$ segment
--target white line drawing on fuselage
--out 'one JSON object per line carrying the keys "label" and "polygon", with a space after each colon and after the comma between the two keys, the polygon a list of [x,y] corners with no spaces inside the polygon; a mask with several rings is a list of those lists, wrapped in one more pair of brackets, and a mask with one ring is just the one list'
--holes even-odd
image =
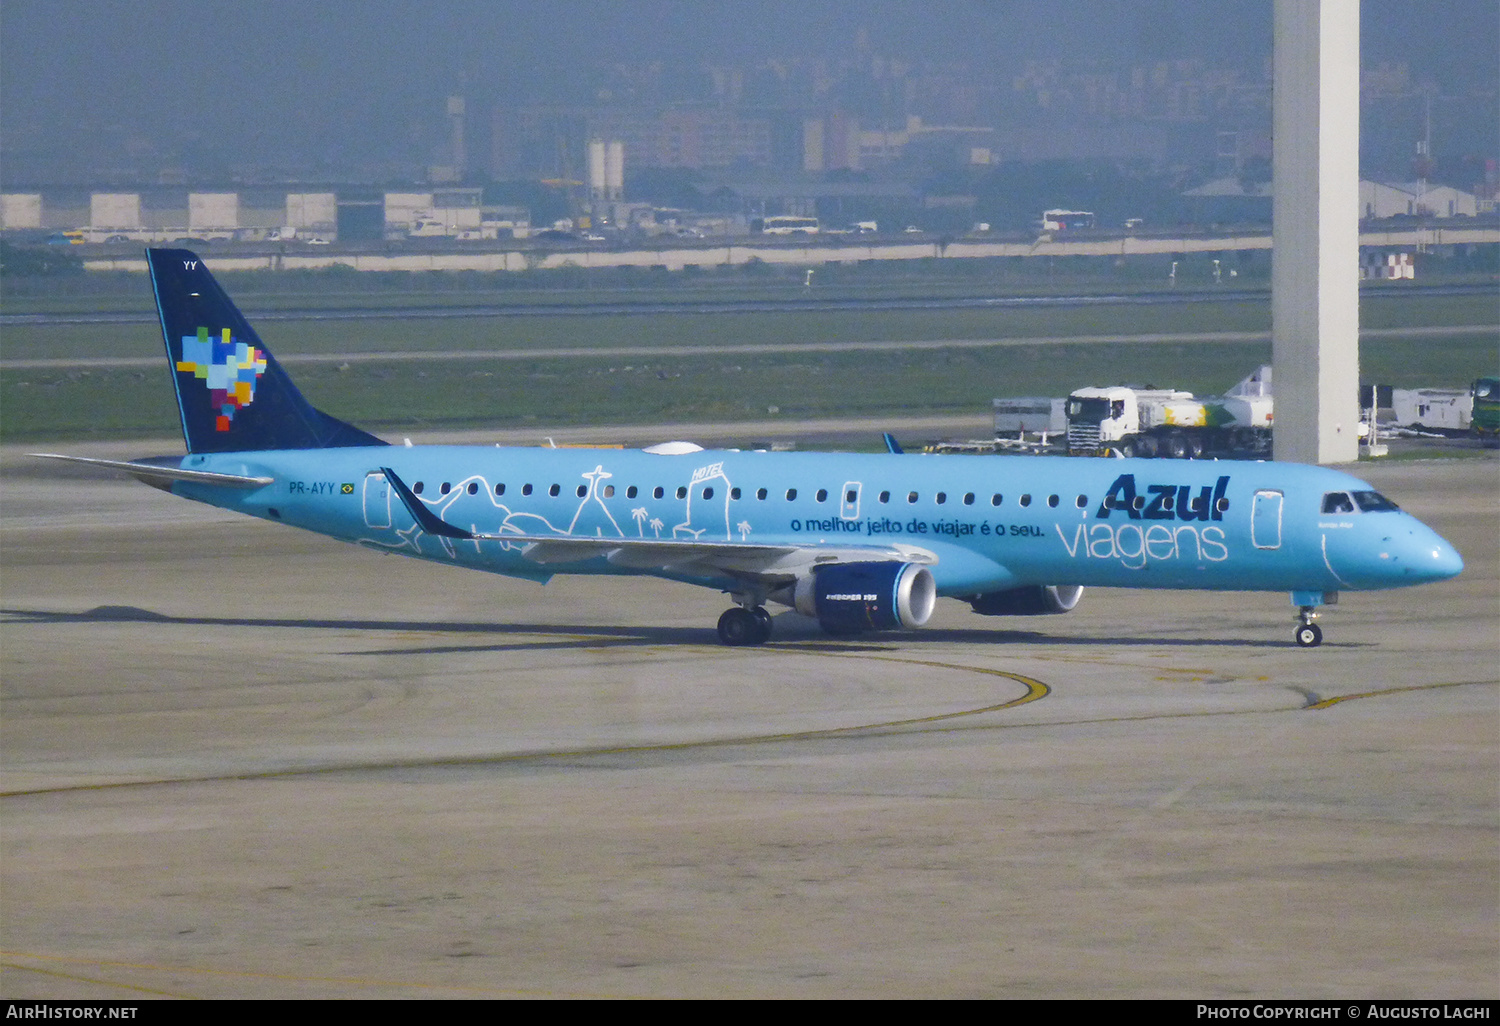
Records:
{"label": "white line drawing on fuselage", "polygon": [[[603,481],[614,476],[603,469],[602,465],[597,465],[595,470],[580,475],[588,481],[588,490],[565,533],[571,536],[578,530],[579,523],[590,503],[595,503],[616,536],[624,537],[624,533],[607,507],[600,493]],[[596,536],[604,536],[603,524],[595,526]]]}
{"label": "white line drawing on fuselage", "polygon": [[[562,537],[626,537],[605,496],[605,481],[615,476],[598,463],[593,470],[579,474],[588,484],[566,527],[557,526],[547,515],[533,510],[516,508],[498,498],[487,476],[478,473],[462,479],[437,498],[417,497],[445,519],[459,523],[470,522],[475,530],[488,529],[492,518],[469,511],[459,502],[484,496],[500,518],[490,533],[531,536],[553,534]],[[731,486],[720,462],[695,469],[680,499],[657,500],[684,503],[684,520],[672,528],[672,538],[701,539],[711,531],[717,536],[720,514],[723,518],[723,538],[733,540],[730,512]],[[380,532],[394,530],[399,542],[368,536],[358,539],[361,543],[389,550],[422,551],[420,525],[396,528],[387,515],[386,522],[366,515],[365,529]],[[629,510],[642,539],[648,526],[659,539],[666,523],[643,505]],[[522,551],[529,543],[498,541],[501,550]],[[456,553],[450,539],[438,538],[446,554],[453,559]],[[738,526],[742,542],[750,532],[748,520]],[[381,496],[389,495],[381,475],[371,474],[381,480]],[[474,541],[476,552],[482,551],[478,540]]]}
{"label": "white line drawing on fuselage", "polygon": [[[718,516],[721,509],[723,518],[723,538],[727,541],[732,540],[729,505],[732,485],[724,473],[722,461],[694,469],[686,494],[686,516],[683,522],[673,527],[673,538],[701,539],[712,527],[717,535]],[[699,499],[700,521],[704,526],[694,526],[694,499]]]}

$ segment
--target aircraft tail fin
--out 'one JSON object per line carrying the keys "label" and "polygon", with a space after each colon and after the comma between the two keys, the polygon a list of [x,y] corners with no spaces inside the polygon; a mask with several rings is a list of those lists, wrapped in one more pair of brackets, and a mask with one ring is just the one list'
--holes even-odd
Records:
{"label": "aircraft tail fin", "polygon": [[194,253],[178,249],[148,249],[146,253],[189,453],[200,453],[386,445],[384,441],[318,410],[308,403],[261,341],[255,331]]}

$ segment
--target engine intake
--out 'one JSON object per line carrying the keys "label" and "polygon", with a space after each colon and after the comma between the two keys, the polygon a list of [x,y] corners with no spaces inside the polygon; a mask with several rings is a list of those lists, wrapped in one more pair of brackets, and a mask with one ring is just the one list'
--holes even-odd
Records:
{"label": "engine intake", "polygon": [[853,634],[868,630],[909,629],[922,626],[928,621],[935,606],[936,586],[931,572],[924,567],[909,563],[872,562],[837,564],[816,568],[812,574],[799,580],[795,588],[793,605],[799,612],[816,618],[824,630],[832,634]]}
{"label": "engine intake", "polygon": [[974,612],[984,615],[1035,615],[1067,613],[1077,605],[1083,591],[1083,585],[1064,586],[1029,586],[1002,591],[986,593],[970,597],[969,601]]}

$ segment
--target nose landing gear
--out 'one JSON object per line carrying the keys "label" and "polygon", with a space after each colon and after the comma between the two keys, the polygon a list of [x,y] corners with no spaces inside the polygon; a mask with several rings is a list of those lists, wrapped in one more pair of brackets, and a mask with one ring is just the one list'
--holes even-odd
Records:
{"label": "nose landing gear", "polygon": [[1318,606],[1337,604],[1339,594],[1335,591],[1317,592],[1307,592],[1297,591],[1291,593],[1291,602],[1299,608],[1294,618],[1297,624],[1294,633],[1294,640],[1299,647],[1310,648],[1320,646],[1323,638],[1322,630],[1313,622],[1319,617]]}
{"label": "nose landing gear", "polygon": [[1293,592],[1291,596],[1293,604],[1299,607],[1295,618],[1297,625],[1294,632],[1294,640],[1299,647],[1311,648],[1319,646],[1322,641],[1322,631],[1314,622],[1319,616],[1318,607],[1325,604],[1330,605],[1337,604],[1338,593],[1334,591],[1326,592]]}
{"label": "nose landing gear", "polygon": [[1322,641],[1322,630],[1311,620],[1318,615],[1311,607],[1303,607],[1297,618],[1298,624],[1294,633],[1294,639],[1299,647],[1315,647],[1320,645]]}

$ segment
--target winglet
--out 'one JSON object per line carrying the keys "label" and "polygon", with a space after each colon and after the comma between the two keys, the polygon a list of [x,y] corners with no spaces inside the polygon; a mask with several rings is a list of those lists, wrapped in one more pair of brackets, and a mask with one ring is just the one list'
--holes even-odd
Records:
{"label": "winglet", "polygon": [[433,535],[471,541],[475,537],[471,532],[452,526],[433,513],[425,504],[413,494],[406,484],[388,466],[379,468],[410,514],[424,532]]}
{"label": "winglet", "polygon": [[889,454],[903,454],[904,451],[891,432],[883,432],[883,439]]}

